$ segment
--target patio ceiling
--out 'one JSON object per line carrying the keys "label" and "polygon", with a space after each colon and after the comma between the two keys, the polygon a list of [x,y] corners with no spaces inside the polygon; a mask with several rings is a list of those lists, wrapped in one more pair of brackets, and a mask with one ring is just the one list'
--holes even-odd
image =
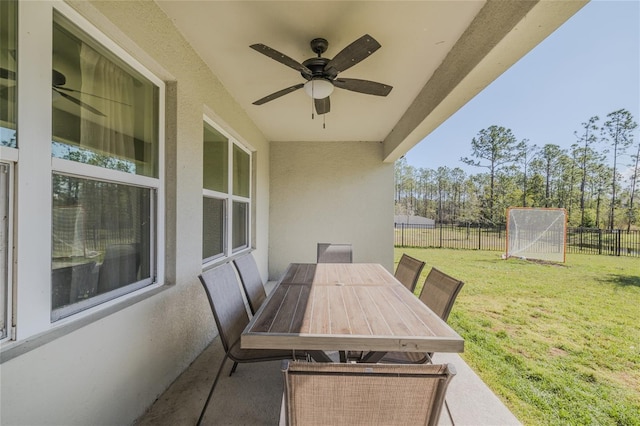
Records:
{"label": "patio ceiling", "polygon": [[[384,141],[384,161],[393,161],[405,153],[582,7],[585,1],[352,1],[217,1],[155,0],[225,87],[270,141]],[[318,37],[326,38],[330,44],[323,57],[332,58],[342,49],[364,34],[370,34],[383,46],[373,54],[338,77],[372,80],[394,86],[388,97],[373,96],[337,89],[331,94],[331,112],[312,120],[312,101],[301,89],[260,106],[252,105],[254,101],[274,92],[305,81],[299,73],[249,48],[251,44],[262,43],[300,62],[315,56],[308,45],[311,39]]]}

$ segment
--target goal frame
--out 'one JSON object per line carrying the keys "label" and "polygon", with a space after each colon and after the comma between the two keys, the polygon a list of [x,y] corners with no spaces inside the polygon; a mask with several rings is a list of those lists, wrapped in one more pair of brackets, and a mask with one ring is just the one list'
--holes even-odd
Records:
{"label": "goal frame", "polygon": [[[509,241],[510,243],[509,235],[510,213],[514,210],[524,210],[551,211],[555,211],[562,212],[564,218],[563,229],[563,236],[562,247],[563,251],[562,256],[562,263],[566,263],[567,237],[567,233],[568,219],[567,210],[563,208],[521,207],[508,207],[506,213],[506,230],[505,234],[506,240],[505,257],[507,258],[511,257],[509,254]],[[544,260],[542,259],[536,259],[539,260]]]}

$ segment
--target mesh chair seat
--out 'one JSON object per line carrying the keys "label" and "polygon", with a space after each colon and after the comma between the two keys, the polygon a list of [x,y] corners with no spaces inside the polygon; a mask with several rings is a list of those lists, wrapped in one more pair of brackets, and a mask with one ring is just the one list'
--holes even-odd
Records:
{"label": "mesh chair seat", "polygon": [[234,362],[230,375],[236,370],[237,363],[269,361],[273,360],[292,359],[295,355],[292,351],[276,350],[244,349],[240,347],[241,334],[249,322],[249,317],[245,307],[240,288],[233,268],[229,262],[201,273],[199,277],[203,285],[213,313],[225,354],[212,385],[197,423],[201,424],[203,418],[216,386],[225,363],[228,358]]}
{"label": "mesh chair seat", "polygon": [[254,258],[252,254],[248,254],[235,259],[233,262],[237,270],[241,280],[252,314],[255,314],[266,298],[266,294],[262,280]]}
{"label": "mesh chair seat", "polygon": [[412,292],[414,292],[418,279],[426,263],[403,253],[394,274],[395,278],[399,281]]}
{"label": "mesh chair seat", "polygon": [[350,244],[317,243],[317,263],[352,263],[352,245]]}
{"label": "mesh chair seat", "polygon": [[284,407],[287,424],[292,426],[299,425],[406,425],[411,424],[434,425],[438,422],[449,382],[456,373],[452,365],[403,365],[283,362],[283,372],[285,392]]}
{"label": "mesh chair seat", "polygon": [[464,284],[464,282],[457,279],[433,267],[427,277],[423,288],[419,297],[421,301],[434,311],[442,320],[446,322],[456,299],[460,291]]}
{"label": "mesh chair seat", "polygon": [[264,349],[242,349],[240,345],[240,340],[238,340],[229,348],[228,357],[232,360],[239,363],[246,362],[255,362],[302,358],[306,358],[306,353],[304,352],[288,350]]}
{"label": "mesh chair seat", "polygon": [[431,363],[431,354],[420,352],[390,352],[385,354],[381,361],[382,363],[395,364],[420,364]]}
{"label": "mesh chair seat", "polygon": [[[456,299],[460,291],[464,284],[464,282],[454,278],[435,268],[432,268],[427,277],[419,298],[426,305],[444,321],[446,322]],[[394,352],[385,354],[381,361],[387,363],[421,363],[430,362],[433,353]]]}

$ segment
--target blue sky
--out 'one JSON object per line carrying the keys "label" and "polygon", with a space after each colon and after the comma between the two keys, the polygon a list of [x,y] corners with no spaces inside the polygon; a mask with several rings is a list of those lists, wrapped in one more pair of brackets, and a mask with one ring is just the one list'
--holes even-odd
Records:
{"label": "blue sky", "polygon": [[[511,129],[518,140],[529,139],[530,143],[540,146],[550,143],[567,148],[577,140],[573,133],[580,130],[581,123],[596,115],[600,117],[600,125],[604,122],[608,113],[625,107],[640,124],[640,1],[606,1],[591,1],[569,20],[411,150],[406,155],[408,165],[436,169],[441,166],[459,167],[470,173],[484,173],[487,169],[468,166],[459,161],[460,157],[471,156],[471,140],[481,130],[495,124]],[[638,142],[638,128],[635,133],[635,141]],[[628,156],[623,162],[629,162]]]}

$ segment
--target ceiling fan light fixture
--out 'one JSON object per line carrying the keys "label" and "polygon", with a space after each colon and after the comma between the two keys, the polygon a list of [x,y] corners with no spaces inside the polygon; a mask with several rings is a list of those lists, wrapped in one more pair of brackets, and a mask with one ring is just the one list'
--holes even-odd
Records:
{"label": "ceiling fan light fixture", "polygon": [[334,85],[327,79],[321,77],[317,77],[307,81],[304,85],[304,89],[308,96],[312,97],[314,99],[324,99],[329,96],[330,96],[334,89]]}

